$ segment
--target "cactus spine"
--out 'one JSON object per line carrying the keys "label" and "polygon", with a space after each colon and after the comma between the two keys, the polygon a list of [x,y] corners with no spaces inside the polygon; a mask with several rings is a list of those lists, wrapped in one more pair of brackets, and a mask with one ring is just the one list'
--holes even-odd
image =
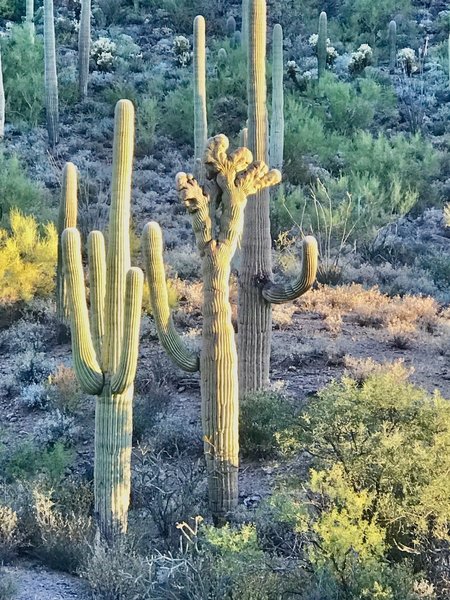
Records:
{"label": "cactus spine", "polygon": [[197,177],[202,180],[201,166],[207,140],[207,120],[206,87],[206,28],[204,16],[197,16],[194,20],[194,37],[193,60],[194,100],[194,154],[196,173]]}
{"label": "cactus spine", "polygon": [[319,78],[323,75],[326,70],[327,62],[327,41],[328,37],[327,26],[327,14],[324,10],[320,13],[319,20],[318,36],[317,47],[318,69],[318,74]]}
{"label": "cactus spine", "polygon": [[[228,512],[236,506],[238,499],[238,405],[239,401],[237,355],[229,295],[229,284],[231,264],[242,230],[247,196],[279,182],[282,176],[277,170],[269,171],[265,164],[252,162],[253,158],[249,149],[241,148],[232,153],[228,152],[229,141],[224,135],[209,139],[204,160],[208,178],[216,185],[209,188],[217,191],[208,195],[192,176],[181,173],[177,175],[177,188],[182,201],[191,215],[198,249],[202,258],[202,268],[204,283],[202,348],[199,361],[184,348],[173,327],[168,306],[162,254],[162,240],[160,228],[155,222],[146,226],[143,239],[152,308],[161,342],[176,363],[187,370],[201,370],[202,416],[204,446],[208,477],[209,504],[216,523],[222,523]],[[221,208],[220,219],[215,212],[218,204]],[[219,232],[215,238],[216,224]]]}
{"label": "cactus spine", "polygon": [[62,238],[63,258],[70,308],[73,354],[75,371],[84,391],[97,396],[95,426],[95,509],[101,536],[110,543],[119,535],[126,532],[130,489],[133,384],[137,366],[143,275],[139,268],[130,268],[130,253],[129,234],[131,183],[134,137],[134,107],[128,100],[120,100],[116,107],[114,137],[112,191],[109,226],[109,239],[106,260],[103,234],[97,231],[91,232],[88,241],[91,299],[90,320],[85,295],[80,236],[76,229],[65,229]]}
{"label": "cactus spine", "polygon": [[[309,236],[303,242],[303,258],[301,271],[296,281],[291,285],[276,285],[271,282],[272,278],[269,191],[267,188],[259,191],[254,199],[249,203],[245,216],[244,232],[242,240],[241,267],[239,275],[239,310],[238,317],[239,385],[241,394],[262,389],[268,384],[269,372],[272,319],[271,303],[282,303],[293,299],[305,293],[314,284],[317,268],[317,241]],[[266,50],[266,0],[250,0],[249,7],[248,87],[248,145],[256,160],[266,162],[268,151],[265,62]]]}
{"label": "cactus spine", "polygon": [[30,38],[32,43],[34,43],[35,36],[34,15],[34,0],[26,0],[26,14],[25,21],[30,33]]}
{"label": "cactus spine", "polygon": [[391,20],[389,24],[388,32],[389,44],[389,49],[390,55],[389,64],[390,72],[394,74],[397,62],[397,25],[395,20]]}
{"label": "cactus spine", "polygon": [[284,99],[283,76],[284,65],[283,60],[283,31],[281,25],[275,24],[273,32],[273,53],[272,76],[272,115],[270,131],[270,166],[281,170],[283,165],[284,143]]}
{"label": "cactus spine", "polygon": [[78,59],[79,81],[79,94],[81,98],[85,98],[87,95],[89,70],[90,47],[91,39],[91,0],[82,0],[80,18],[78,44]]}
{"label": "cactus spine", "polygon": [[44,0],[44,47],[45,69],[45,94],[46,104],[47,126],[50,146],[53,147],[58,143],[59,131],[58,83],[57,78],[55,40],[54,17],[53,0]]}
{"label": "cactus spine", "polygon": [[65,165],[63,173],[62,190],[57,224],[58,238],[57,269],[56,294],[57,314],[61,323],[67,323],[69,318],[69,308],[63,269],[62,246],[62,234],[65,229],[77,227],[78,196],[77,197],[78,179],[77,170],[74,164],[69,162]]}

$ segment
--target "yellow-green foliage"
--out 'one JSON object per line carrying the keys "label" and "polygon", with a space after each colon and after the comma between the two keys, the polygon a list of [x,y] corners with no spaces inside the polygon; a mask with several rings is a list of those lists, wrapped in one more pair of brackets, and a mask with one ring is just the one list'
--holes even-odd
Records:
{"label": "yellow-green foliage", "polygon": [[35,296],[47,296],[52,293],[54,286],[54,277],[56,265],[57,239],[56,229],[52,223],[48,223],[43,226],[43,233],[39,233],[39,225],[32,216],[26,216],[13,208],[10,213],[10,231],[0,228],[0,288],[1,292],[0,303],[4,303],[20,301],[29,301]]}
{"label": "yellow-green foliage", "polygon": [[449,203],[445,205],[444,210],[444,222],[446,227],[449,228],[450,228],[450,203]]}

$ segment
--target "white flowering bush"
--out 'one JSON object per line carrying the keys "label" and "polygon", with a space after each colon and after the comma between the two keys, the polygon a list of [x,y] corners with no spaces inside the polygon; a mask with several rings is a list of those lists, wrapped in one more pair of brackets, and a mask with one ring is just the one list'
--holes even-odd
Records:
{"label": "white flowering bush", "polygon": [[94,61],[98,69],[98,70],[106,72],[111,71],[114,67],[117,56],[117,46],[115,42],[105,37],[101,37],[92,43],[91,50],[91,57]]}
{"label": "white flowering bush", "polygon": [[[334,46],[332,46],[329,37],[326,41],[327,51],[327,64],[332,65],[338,56],[338,53]],[[310,36],[308,41],[311,47],[315,49],[317,47],[318,39],[318,34],[316,33]]]}
{"label": "white flowering bush", "polygon": [[175,37],[172,48],[175,55],[176,61],[181,67],[187,66],[191,63],[192,57],[191,46],[189,40],[184,36],[179,35]]}
{"label": "white flowering bush", "polygon": [[407,47],[402,49],[398,51],[397,57],[398,63],[406,74],[409,76],[417,70],[417,60],[415,51],[411,48]]}
{"label": "white flowering bush", "polygon": [[38,409],[43,410],[47,408],[49,400],[48,388],[45,384],[41,383],[33,383],[23,388],[23,389],[20,395],[20,401],[26,408],[33,409]]}
{"label": "white flowering bush", "polygon": [[357,51],[351,54],[351,60],[348,67],[350,73],[355,74],[359,74],[368,66],[372,63],[373,55],[373,51],[371,47],[367,44],[361,44]]}
{"label": "white flowering bush", "polygon": [[41,445],[51,447],[57,443],[61,443],[66,447],[73,445],[74,441],[77,437],[79,433],[79,429],[73,416],[69,415],[58,409],[52,411],[37,422],[34,431],[34,435],[37,442]]}

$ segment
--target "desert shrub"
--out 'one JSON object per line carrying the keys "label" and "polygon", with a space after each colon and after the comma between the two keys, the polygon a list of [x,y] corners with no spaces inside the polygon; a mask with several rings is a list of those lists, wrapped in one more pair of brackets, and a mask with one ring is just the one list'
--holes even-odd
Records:
{"label": "desert shrub", "polygon": [[49,376],[47,390],[48,400],[52,407],[64,414],[72,415],[78,412],[82,403],[84,396],[77,378],[73,369],[60,364],[54,373]]}
{"label": "desert shrub", "polygon": [[145,97],[138,102],[136,113],[136,150],[139,155],[144,155],[149,153],[153,148],[155,137],[155,130],[159,118],[157,101],[151,97]]}
{"label": "desert shrub", "polygon": [[4,229],[0,229],[0,276],[1,302],[29,301],[35,296],[45,297],[52,293],[54,286],[54,276],[56,264],[57,240],[57,232],[53,224],[49,223],[44,226],[44,233],[40,235],[37,222],[32,216],[24,216],[17,210],[13,209],[10,214],[11,233]]}
{"label": "desert shrub", "polygon": [[163,133],[177,140],[179,143],[192,145],[193,141],[194,113],[192,84],[185,86],[181,86],[166,95],[164,102],[161,108],[161,121],[160,126]]}
{"label": "desert shrub", "polygon": [[[33,350],[28,350],[18,357],[15,371],[6,376],[4,380],[4,384],[8,389],[10,393],[17,393],[21,395],[26,387],[36,384],[44,384],[52,372],[53,362],[47,358],[43,352],[36,352]],[[32,388],[28,397],[29,400],[34,392],[39,393],[39,388]]]}
{"label": "desert shrub", "polygon": [[76,573],[84,562],[89,546],[93,540],[93,523],[89,516],[80,511],[64,511],[56,505],[50,492],[35,488],[33,493],[34,507],[34,514],[37,527],[38,539],[34,541],[34,553],[46,564],[52,568],[72,573]]}
{"label": "desert shrub", "polygon": [[41,219],[43,214],[47,214],[44,208],[44,196],[43,189],[34,182],[30,180],[26,173],[17,156],[6,157],[2,151],[0,154],[0,216],[6,219],[14,207],[26,214],[40,215]]}
{"label": "desert shrub", "polygon": [[2,573],[2,567],[0,567],[0,600],[13,600],[16,595],[17,589],[11,576],[6,575]]}
{"label": "desert shrub", "polygon": [[[354,571],[379,573],[371,583],[374,593],[376,580],[381,586],[384,564],[404,564],[404,559],[413,556],[415,570],[431,567],[431,555],[441,542],[448,542],[448,527],[450,519],[450,490],[447,478],[447,457],[450,444],[450,405],[436,392],[432,395],[407,382],[408,372],[399,363],[372,374],[359,382],[347,376],[326,386],[301,411],[297,425],[283,434],[283,447],[294,451],[306,450],[313,458],[313,466],[307,483],[300,486],[294,484],[294,498],[292,502],[284,498],[279,501],[279,511],[294,511],[295,529],[309,541],[308,557],[314,565],[329,570],[351,587]],[[391,591],[392,598],[409,597],[396,595]]]}
{"label": "desert shrub", "polygon": [[10,507],[0,503],[0,563],[5,563],[12,559],[17,553],[18,549],[23,541],[23,537],[19,530],[19,519],[17,513]]}
{"label": "desert shrub", "polygon": [[240,447],[243,455],[253,458],[266,458],[275,456],[280,448],[277,438],[277,434],[287,428],[292,423],[294,412],[292,406],[286,398],[278,393],[268,392],[260,392],[245,397],[241,403],[240,412]]}
{"label": "desert shrub", "polygon": [[32,350],[38,352],[44,351],[49,333],[47,326],[41,323],[22,318],[8,328],[0,332],[0,349],[4,351],[17,354]]}
{"label": "desert shrub", "polygon": [[49,400],[47,388],[45,384],[41,383],[31,383],[31,384],[23,388],[20,394],[19,399],[24,406],[29,409],[38,409],[43,410],[47,408]]}
{"label": "desert shrub", "polygon": [[0,455],[0,476],[9,482],[20,480],[32,480],[41,477],[51,485],[61,481],[69,465],[71,464],[73,456],[72,452],[64,447],[64,445],[58,442],[53,447],[41,448],[33,441],[26,440],[7,451],[4,449]]}
{"label": "desert shrub", "polygon": [[3,19],[7,19],[20,20],[25,13],[25,0],[0,0],[0,17]]}
{"label": "desert shrub", "polygon": [[75,417],[58,409],[54,409],[36,422],[34,429],[34,437],[38,444],[42,446],[51,448],[57,444],[62,444],[66,448],[72,446],[79,434],[79,427],[77,426]]}
{"label": "desert shrub", "polygon": [[380,0],[374,4],[368,0],[344,0],[341,8],[340,15],[343,21],[347,39],[355,39],[359,40],[361,36],[368,35],[370,43],[374,43],[377,35],[380,31],[384,31],[388,22],[399,14],[407,16],[411,10],[412,6],[410,0],[397,0],[393,3],[392,0]]}
{"label": "desert shrub", "polygon": [[2,42],[2,63],[6,104],[6,112],[8,119],[18,124],[25,124],[35,128],[42,120],[44,108],[44,74],[43,41],[37,36],[33,45],[30,41],[30,34],[26,25],[13,27],[11,35]]}

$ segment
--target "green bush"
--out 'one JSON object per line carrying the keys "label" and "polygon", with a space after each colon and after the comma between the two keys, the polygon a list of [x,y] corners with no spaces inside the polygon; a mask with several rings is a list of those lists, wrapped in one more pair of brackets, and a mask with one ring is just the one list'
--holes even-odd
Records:
{"label": "green bush", "polygon": [[3,223],[8,216],[12,208],[16,208],[26,215],[30,214],[39,215],[40,219],[45,220],[49,218],[49,211],[44,208],[44,192],[42,187],[31,180],[16,155],[8,157],[2,152],[0,152],[0,217],[3,217]]}
{"label": "green bush", "polygon": [[193,144],[194,120],[193,91],[192,84],[185,86],[180,86],[173,91],[168,93],[161,109],[161,121],[160,125],[162,133],[171,137],[181,144]]}
{"label": "green bush", "polygon": [[[291,522],[296,531],[309,541],[307,555],[313,566],[333,572],[335,577],[351,588],[355,569],[367,574],[371,571],[380,586],[386,565],[404,565],[407,558],[414,557],[414,569],[431,569],[431,557],[441,544],[449,542],[450,508],[450,483],[447,475],[450,464],[450,404],[437,393],[431,394],[414,386],[407,381],[408,372],[399,364],[394,364],[358,382],[347,376],[326,386],[302,409],[295,427],[285,431],[281,438],[285,451],[307,451],[313,458],[313,468],[306,483],[292,486],[291,492],[275,500],[283,520]],[[415,597],[397,595],[386,587],[386,598]]]}
{"label": "green bush", "polygon": [[0,0],[0,18],[5,19],[9,19],[19,21],[25,14],[25,0]]}
{"label": "green bush", "polygon": [[42,121],[44,108],[44,72],[43,41],[37,37],[34,44],[30,44],[30,33],[26,26],[14,26],[10,38],[5,38],[2,44],[2,63],[6,104],[6,113],[10,121],[19,125],[26,124],[31,127],[35,127]]}
{"label": "green bush", "polygon": [[150,97],[146,97],[139,102],[137,106],[136,117],[136,151],[138,155],[144,155],[149,153],[153,148],[155,140],[155,132],[159,117],[158,110],[158,105],[155,99]]}
{"label": "green bush", "polygon": [[58,442],[51,448],[46,448],[42,449],[38,447],[31,441],[26,441],[7,452],[3,451],[0,460],[0,477],[5,478],[8,482],[19,480],[31,480],[38,477],[42,477],[51,484],[61,481],[68,467],[71,463],[73,458],[73,453]]}
{"label": "green bush", "polygon": [[280,448],[276,435],[291,425],[294,417],[294,410],[286,398],[279,394],[267,392],[262,392],[247,396],[241,402],[240,413],[240,447],[243,455],[253,458],[266,458],[276,456]]}
{"label": "green bush", "polygon": [[363,38],[367,42],[374,46],[378,32],[384,32],[390,20],[401,14],[405,17],[409,15],[412,9],[412,4],[410,0],[379,0],[375,3],[370,0],[344,0],[341,8],[340,15],[346,35],[346,39],[359,41]]}

